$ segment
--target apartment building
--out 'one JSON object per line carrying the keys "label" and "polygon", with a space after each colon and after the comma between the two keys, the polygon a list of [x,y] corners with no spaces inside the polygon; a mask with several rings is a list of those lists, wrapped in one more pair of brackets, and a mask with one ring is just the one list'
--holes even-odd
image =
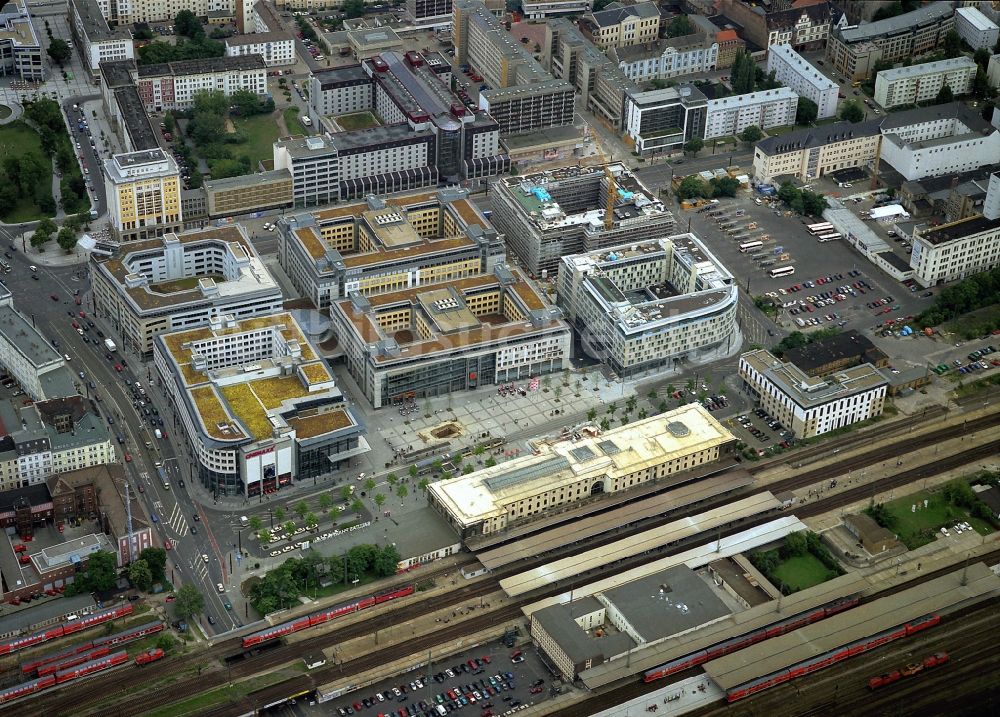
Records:
{"label": "apartment building", "polygon": [[965,42],[975,50],[983,48],[991,50],[996,46],[1000,32],[1000,27],[974,6],[956,7],[954,18],[955,22],[955,29]]}
{"label": "apartment building", "polygon": [[100,86],[103,109],[113,132],[119,139],[126,153],[159,149],[159,138],[153,129],[142,101],[139,96],[134,83],[135,63],[131,60],[100,62]]}
{"label": "apartment building", "polygon": [[192,60],[184,60],[138,67],[135,80],[136,88],[147,112],[185,110],[193,107],[194,95],[200,91],[219,91],[228,96],[242,89],[263,97],[267,94],[267,66],[261,55],[240,55]]}
{"label": "apartment building", "polygon": [[1000,130],[984,120],[978,111],[960,102],[946,104],[887,114],[881,121],[882,140],[881,157],[906,180],[912,180],[971,171],[996,162],[1000,154]]}
{"label": "apartment building", "polygon": [[498,123],[500,136],[514,135],[552,127],[568,126],[572,124],[575,113],[575,99],[573,87],[563,80],[552,79],[547,81],[524,86],[515,86],[488,90],[480,92],[480,108],[487,113]]}
{"label": "apartment building", "polygon": [[878,61],[898,62],[932,52],[942,46],[946,34],[955,27],[953,4],[948,2],[932,2],[908,13],[862,25],[835,28],[830,34],[826,47],[826,59],[836,72],[853,80],[863,80],[869,77]]}
{"label": "apartment building", "polygon": [[751,125],[764,129],[794,125],[797,109],[798,95],[786,86],[778,88],[717,99],[708,100],[706,106],[705,139],[737,135]]}
{"label": "apartment building", "polygon": [[278,222],[278,258],[282,268],[300,294],[322,310],[353,292],[368,296],[488,273],[506,257],[503,239],[493,228],[463,190],[443,189],[435,192],[395,195],[384,198],[369,196],[362,202],[285,217]]}
{"label": "apartment building", "polygon": [[701,353],[717,348],[731,340],[736,331],[736,315],[739,291],[735,279],[695,235],[688,233],[563,257],[558,276],[557,302],[578,334],[584,351],[608,366],[621,377],[629,377],[656,370],[670,370],[678,360],[696,360]]}
{"label": "apartment building", "polygon": [[112,30],[102,12],[97,0],[71,0],[69,4],[71,32],[80,49],[84,61],[95,79],[99,76],[100,63],[108,61],[122,61],[134,59],[134,44],[128,28],[118,27]]}
{"label": "apartment building", "polygon": [[701,15],[688,15],[689,20],[696,30],[714,38],[719,47],[716,69],[726,69],[732,66],[736,56],[737,51],[746,49],[746,41],[740,37],[735,29],[731,27],[721,28],[713,23],[708,17]]}
{"label": "apartment building", "polygon": [[172,156],[160,149],[153,149],[116,155],[104,162],[104,181],[109,213],[109,223],[114,237],[119,241],[127,241],[158,236],[175,231],[184,225],[180,201],[180,174],[178,166]]}
{"label": "apartment building", "polygon": [[844,122],[795,131],[784,135],[766,138],[755,144],[753,165],[755,179],[760,182],[771,182],[775,177],[791,176],[805,182],[825,175],[836,170],[851,167],[872,167],[879,156],[882,142],[881,120],[877,119],[852,124]]}
{"label": "apartment building", "polygon": [[969,94],[979,66],[970,57],[962,56],[955,58],[879,71],[876,76],[874,98],[877,104],[887,109],[896,106],[922,103],[934,100],[943,86],[948,86],[955,97]]}
{"label": "apartment building", "polygon": [[[491,193],[494,226],[505,234],[508,246],[533,276],[554,275],[559,269],[562,257],[659,237],[669,233],[675,222],[673,215],[623,164],[613,163],[603,167],[572,166],[521,176],[504,177],[494,184]],[[614,178],[609,187],[608,173]]]}
{"label": "apartment building", "polygon": [[94,313],[108,321],[121,341],[122,348],[134,351],[148,358],[153,350],[154,337],[160,333],[207,325],[214,317],[226,314],[242,319],[272,313],[281,309],[283,300],[281,290],[256,253],[242,225],[233,224],[222,227],[201,229],[126,244],[117,256],[91,262]]}
{"label": "apartment building", "polygon": [[736,438],[697,402],[604,431],[596,436],[543,444],[537,453],[523,456],[446,481],[436,481],[428,487],[428,502],[463,539],[499,533],[515,523],[536,519],[596,495],[615,493],[654,481],[668,485],[684,482],[677,474],[712,464],[734,452]]}
{"label": "apartment building", "polygon": [[293,181],[290,172],[285,169],[206,181],[204,185],[206,200],[206,217],[215,218],[246,215],[262,211],[293,206]]}
{"label": "apartment building", "polygon": [[624,108],[624,131],[632,140],[641,157],[679,149],[689,140],[695,137],[704,138],[707,127],[707,115],[708,101],[704,94],[692,85],[682,85],[659,90],[643,91],[634,90],[627,93]]}
{"label": "apartment building", "polygon": [[291,35],[279,31],[227,37],[224,41],[226,57],[236,57],[248,55],[260,55],[268,67],[280,67],[296,64],[296,56],[294,39]]}
{"label": "apartment building", "polygon": [[573,337],[558,308],[548,305],[543,296],[518,273],[499,262],[490,273],[367,296],[355,291],[330,305],[331,328],[342,350],[347,369],[374,409],[408,397],[417,399],[561,372],[568,365]]}
{"label": "apartment building", "polygon": [[800,97],[804,97],[815,103],[818,109],[817,118],[822,119],[836,116],[838,101],[838,86],[795,51],[790,45],[775,45],[769,48],[766,69],[768,73],[774,72],[776,81],[789,88]]}
{"label": "apartment building", "polygon": [[[919,227],[914,230],[910,265],[914,271],[914,278],[923,286],[934,286],[962,279],[976,273],[988,270],[1000,265],[1000,218],[980,215],[933,227]],[[1000,180],[991,179],[991,185],[1000,185]]]}
{"label": "apartment building", "polygon": [[14,381],[18,389],[35,401],[75,395],[77,391],[74,375],[67,367],[65,359],[36,327],[34,322],[15,308],[12,294],[4,284],[0,283],[0,371],[6,378]]}
{"label": "apartment building", "polygon": [[834,6],[830,2],[794,3],[792,8],[785,2],[775,4],[776,9],[769,12],[764,7],[736,0],[721,0],[717,7],[719,13],[742,29],[741,34],[750,43],[769,51],[773,45],[791,45],[795,50],[809,51],[822,49],[833,27],[842,24],[842,20],[834,15]]}
{"label": "apartment building", "polygon": [[38,82],[45,80],[44,50],[31,21],[31,16],[26,0],[16,0],[5,4],[0,11],[0,67],[5,75],[14,76],[23,81]]}
{"label": "apartment building", "polygon": [[311,73],[309,79],[309,106],[313,117],[323,117],[343,115],[372,109],[374,104],[375,81],[370,73],[366,71],[359,64],[342,67],[318,70]]}
{"label": "apartment building", "polygon": [[758,398],[763,409],[799,438],[809,438],[880,416],[884,408],[888,382],[872,364],[863,364],[822,377],[811,377],[793,364],[780,361],[767,350],[759,349],[740,356],[739,373],[745,388]]}
{"label": "apartment building", "polygon": [[217,496],[240,496],[249,499],[277,492],[300,482],[348,469],[354,460],[370,450],[359,416],[345,403],[330,371],[292,315],[282,312],[240,320],[231,315],[216,316],[207,326],[157,335],[154,346],[154,362],[162,389],[181,423],[195,463],[194,470],[202,486]]}
{"label": "apartment building", "polygon": [[716,70],[719,48],[714,36],[697,33],[684,36],[659,40],[641,45],[633,45],[622,47],[613,47],[608,50],[609,57],[617,63],[624,75],[634,82],[648,82],[658,79],[669,79]]}
{"label": "apartment building", "polygon": [[589,12],[580,20],[579,25],[584,35],[601,51],[605,51],[612,47],[622,47],[652,43],[658,39],[661,21],[659,10],[654,2],[640,2],[638,3]]}

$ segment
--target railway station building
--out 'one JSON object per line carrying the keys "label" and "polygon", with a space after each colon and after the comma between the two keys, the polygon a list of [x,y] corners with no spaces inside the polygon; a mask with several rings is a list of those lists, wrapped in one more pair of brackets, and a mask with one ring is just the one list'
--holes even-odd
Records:
{"label": "railway station building", "polygon": [[558,508],[587,500],[594,496],[622,491],[653,481],[662,481],[665,485],[680,484],[686,471],[708,465],[730,454],[736,438],[700,404],[694,403],[579,440],[566,440],[541,448],[539,453],[521,457],[448,481],[432,483],[428,488],[429,502],[463,538],[496,533],[514,525],[536,519]]}

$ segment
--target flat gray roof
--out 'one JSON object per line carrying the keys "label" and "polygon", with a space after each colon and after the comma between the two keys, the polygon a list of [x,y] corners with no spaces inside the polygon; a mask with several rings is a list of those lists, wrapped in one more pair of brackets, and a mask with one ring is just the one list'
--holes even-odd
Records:
{"label": "flat gray roof", "polygon": [[965,68],[977,68],[976,63],[970,58],[966,56],[962,56],[933,62],[929,62],[880,71],[877,77],[887,82],[893,82],[908,77],[912,77],[939,72],[945,72]]}
{"label": "flat gray roof", "polygon": [[0,306],[0,331],[9,343],[31,363],[37,369],[61,361],[62,356],[32,325],[23,315],[11,306]]}
{"label": "flat gray roof", "polygon": [[288,169],[281,169],[246,175],[242,175],[207,181],[204,184],[206,191],[216,191],[253,186],[284,180],[292,180],[291,174]]}
{"label": "flat gray roof", "polygon": [[935,2],[931,4],[897,16],[840,30],[839,34],[845,43],[850,44],[872,39],[882,36],[900,33],[919,27],[934,24],[952,16],[955,10],[950,2]]}
{"label": "flat gray roof", "polygon": [[139,78],[165,76],[170,75],[177,76],[203,74],[213,72],[267,69],[263,56],[252,54],[229,57],[218,57],[175,61],[164,63],[138,66],[138,74]]}

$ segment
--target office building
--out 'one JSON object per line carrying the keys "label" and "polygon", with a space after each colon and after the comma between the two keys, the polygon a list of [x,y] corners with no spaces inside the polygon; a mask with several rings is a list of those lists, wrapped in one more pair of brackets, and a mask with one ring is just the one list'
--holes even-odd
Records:
{"label": "office building", "polygon": [[804,346],[788,350],[784,354],[784,359],[793,364],[810,376],[820,377],[868,363],[877,368],[887,368],[889,364],[888,356],[878,348],[866,337],[852,329],[836,335],[816,340]]}
{"label": "office building", "polygon": [[525,19],[536,20],[581,15],[592,8],[592,0],[523,0],[522,7]]}
{"label": "office building", "polygon": [[979,111],[959,102],[933,106],[888,114],[881,119],[882,140],[881,159],[907,180],[968,172],[996,162],[1000,155],[1000,130],[983,119]]}
{"label": "office building", "polygon": [[126,153],[159,149],[159,138],[153,129],[146,111],[134,84],[135,63],[131,60],[100,62],[100,85],[103,109],[113,132],[120,140]]}
{"label": "office building", "polygon": [[285,32],[267,32],[227,37],[224,41],[227,57],[235,57],[247,55],[260,55],[268,67],[278,67],[296,64],[296,55],[293,37]]}
{"label": "office building", "polygon": [[720,0],[716,11],[741,29],[741,34],[748,43],[767,50],[776,45],[790,45],[794,50],[807,51],[822,49],[832,29],[842,22],[834,14],[834,6],[828,2],[792,3],[784,2],[773,4],[771,12],[764,6],[756,5],[737,0]]}
{"label": "office building", "polygon": [[673,215],[623,164],[613,163],[606,166],[587,167],[577,166],[556,169],[523,176],[504,177],[494,184],[491,193],[494,226],[504,233],[509,247],[533,276],[544,276],[558,272],[562,257],[659,237],[669,233],[675,222]]}
{"label": "office building", "polygon": [[561,318],[563,312],[552,306],[519,274],[500,262],[490,273],[368,296],[356,291],[330,305],[332,327],[350,374],[374,409],[405,399],[417,399],[561,372],[568,364],[572,342],[570,329]]}
{"label": "office building", "polygon": [[[980,215],[935,227],[927,226],[914,229],[910,264],[914,272],[914,277],[922,286],[929,287],[959,280],[1000,265],[1000,218]],[[994,180],[991,176],[991,188],[1000,193],[1000,180]]]}
{"label": "office building", "polygon": [[736,136],[749,126],[754,125],[761,129],[791,126],[795,124],[798,101],[798,95],[786,86],[777,88],[717,99],[709,99],[706,106],[705,139],[710,139],[729,136]]}
{"label": "office building", "polygon": [[242,319],[279,311],[283,300],[281,291],[256,253],[242,226],[233,224],[224,227],[201,229],[123,245],[118,256],[91,262],[94,313],[108,321],[121,341],[121,350],[134,352],[148,358],[152,351],[154,337],[160,333],[207,325],[213,317],[225,314]]}
{"label": "office building", "polygon": [[652,43],[658,39],[660,26],[660,14],[655,2],[639,2],[634,4],[620,6],[589,12],[580,20],[580,27],[585,36],[602,52],[612,47],[622,47]]}
{"label": "office building", "polygon": [[934,100],[944,86],[948,86],[955,97],[970,94],[978,66],[970,57],[960,57],[884,70],[876,74],[874,99],[877,104],[887,109],[900,105],[922,104]]}
{"label": "office building", "polygon": [[71,0],[69,5],[72,34],[81,51],[84,61],[95,79],[99,76],[100,63],[107,61],[122,61],[134,59],[134,44],[128,28],[118,27],[112,30],[100,9],[97,0]]}
{"label": "office building", "polygon": [[574,117],[574,92],[572,86],[563,80],[552,79],[547,81],[528,85],[485,90],[480,93],[480,108],[498,123],[500,136],[505,136],[530,132],[540,129],[571,125]]}
{"label": "office building", "polygon": [[863,80],[869,78],[877,61],[898,62],[932,52],[943,46],[945,35],[955,27],[953,4],[948,2],[933,2],[906,13],[874,22],[855,26],[837,27],[831,31],[826,47],[826,58],[836,72],[853,80]]}
{"label": "office building", "polygon": [[866,364],[845,369],[824,377],[812,377],[793,364],[780,361],[767,350],[759,349],[744,354],[740,357],[739,372],[745,388],[758,398],[763,409],[798,438],[813,437],[879,416],[884,408],[888,382],[874,366]]}
{"label": "office building", "polygon": [[78,395],[24,404],[12,401],[0,402],[0,490],[12,490],[44,482],[51,475],[117,461],[113,439],[101,416],[91,411],[87,400]]}
{"label": "office building", "polygon": [[414,194],[392,195],[385,198],[370,196],[363,202],[286,217],[278,222],[278,257],[282,268],[300,294],[322,310],[353,292],[366,296],[489,273],[506,256],[502,239],[463,190],[448,189]]}
{"label": "office building", "polygon": [[687,471],[712,464],[734,451],[736,438],[699,403],[691,403],[679,408],[604,431],[592,437],[541,444],[537,453],[516,458],[451,480],[433,482],[428,489],[428,501],[463,538],[494,534],[516,524],[540,518],[563,507],[586,500],[595,495],[615,493],[654,481],[668,486],[692,480]]}
{"label": "office building", "polygon": [[987,17],[978,9],[972,6],[957,7],[954,15],[956,31],[966,43],[975,50],[983,48],[991,50],[997,45],[998,37],[1000,30],[995,22]]}
{"label": "office building", "polygon": [[[262,211],[293,206],[293,179],[287,168],[271,171],[207,181],[203,184],[206,201],[205,217],[215,218],[247,215]],[[191,218],[186,211],[184,217]]]}
{"label": "office building", "polygon": [[585,351],[624,378],[655,370],[671,369],[678,360],[695,360],[703,353],[727,344],[736,332],[738,286],[731,275],[697,237],[688,233],[563,257],[558,276],[558,303],[579,335]]}
{"label": "office building", "polygon": [[64,358],[38,330],[33,320],[23,314],[14,307],[13,294],[0,282],[0,369],[8,382],[13,381],[18,389],[35,401],[75,395],[77,391],[74,375],[67,366]]}
{"label": "office building", "polygon": [[159,148],[116,155],[104,162],[104,180],[109,212],[109,223],[114,237],[119,241],[150,238],[175,231],[184,224],[180,202],[180,174],[178,166],[171,155]]}
{"label": "office building", "polygon": [[267,66],[260,55],[241,55],[191,60],[183,60],[151,65],[142,65],[137,68],[135,83],[140,99],[148,113],[189,109],[193,107],[194,95],[200,91],[219,91],[229,96],[240,90],[248,91],[262,97],[267,94]]}
{"label": "office building", "polygon": [[5,75],[10,75],[24,81],[39,82],[45,80],[45,70],[42,45],[31,22],[31,16],[26,0],[15,0],[5,4],[0,11],[0,67]]}
{"label": "office building", "polygon": [[754,176],[758,182],[770,182],[778,177],[795,177],[804,182],[823,176],[833,171],[850,167],[873,167],[879,155],[882,138],[879,118],[852,124],[843,122],[795,131],[784,135],[769,137],[756,143],[754,150]]}
{"label": "office building", "polygon": [[320,118],[354,113],[374,108],[375,82],[371,74],[359,64],[313,71],[309,76],[309,106],[311,116]]}
{"label": "office building", "polygon": [[291,314],[284,312],[240,320],[231,315],[215,316],[208,326],[160,334],[155,338],[154,361],[163,391],[181,423],[195,462],[194,470],[201,484],[214,494],[258,499],[292,485],[294,481],[311,481],[349,467],[352,460],[370,450],[359,417],[345,403],[331,373]]}
{"label": "office building", "polygon": [[838,101],[838,86],[795,51],[790,45],[775,45],[769,48],[766,69],[768,73],[774,72],[776,81],[791,89],[800,97],[805,97],[818,105],[817,120],[836,116]]}
{"label": "office building", "polygon": [[679,37],[664,39],[645,44],[610,48],[607,55],[616,62],[624,75],[634,82],[650,82],[654,80],[665,80],[715,70],[717,66],[719,48],[714,35],[696,33]]}
{"label": "office building", "polygon": [[624,131],[632,140],[640,156],[648,156],[663,152],[681,149],[686,142],[693,138],[704,138],[707,127],[707,117],[708,99],[694,85],[680,85],[659,90],[641,91],[635,89],[626,94],[624,108]]}
{"label": "office building", "polygon": [[450,21],[450,17],[452,13],[452,0],[405,0],[405,18],[416,25],[435,25]]}

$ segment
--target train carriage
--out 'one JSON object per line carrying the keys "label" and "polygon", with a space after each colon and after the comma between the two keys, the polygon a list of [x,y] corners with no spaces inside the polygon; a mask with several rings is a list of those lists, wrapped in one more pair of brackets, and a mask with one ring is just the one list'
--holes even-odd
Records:
{"label": "train carriage", "polygon": [[9,688],[0,690],[0,704],[4,704],[38,692],[47,689],[56,684],[56,678],[50,675],[45,677],[34,679]]}

